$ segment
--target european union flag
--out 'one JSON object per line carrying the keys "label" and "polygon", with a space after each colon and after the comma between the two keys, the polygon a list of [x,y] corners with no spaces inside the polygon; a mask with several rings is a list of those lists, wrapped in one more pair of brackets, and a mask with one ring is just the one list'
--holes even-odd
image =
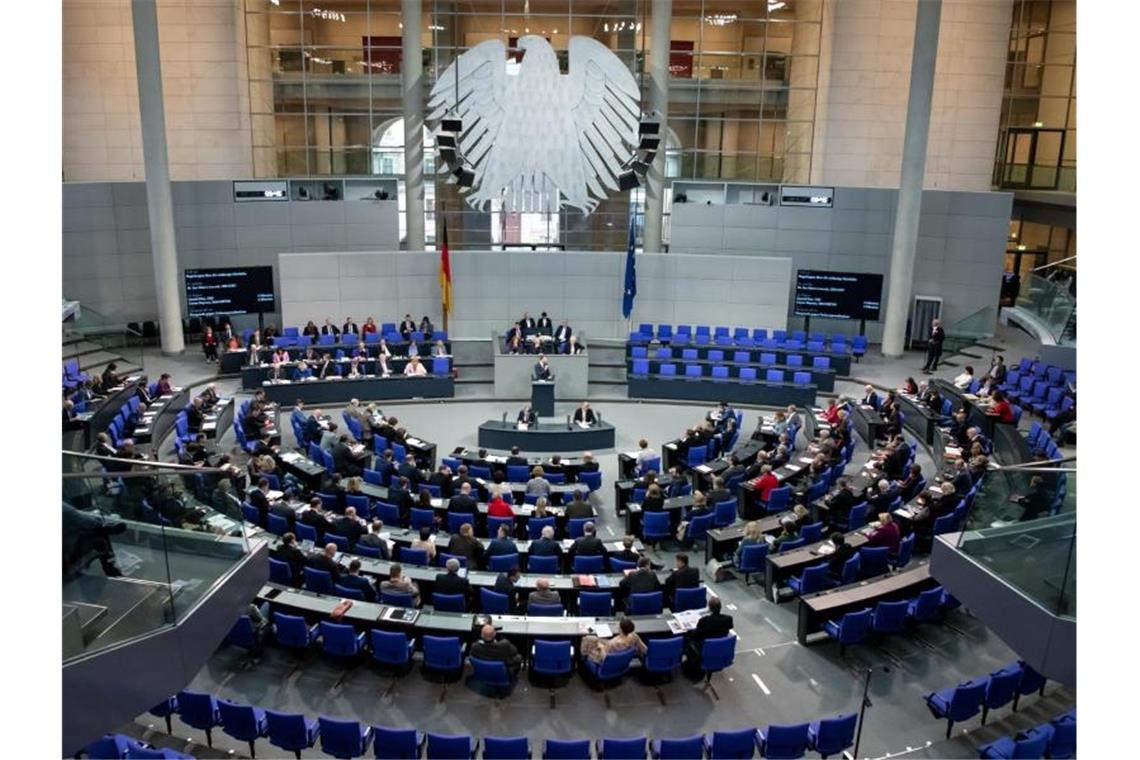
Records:
{"label": "european union flag", "polygon": [[636,214],[630,216],[629,234],[623,296],[623,318],[630,319],[637,288],[635,261],[636,231]]}

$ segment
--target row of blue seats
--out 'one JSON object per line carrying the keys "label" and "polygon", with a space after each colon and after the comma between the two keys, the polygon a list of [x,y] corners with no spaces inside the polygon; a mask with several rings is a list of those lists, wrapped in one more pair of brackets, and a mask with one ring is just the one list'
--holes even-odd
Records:
{"label": "row of blue seats", "polygon": [[[670,361],[676,358],[685,361],[699,361],[697,349],[685,348],[678,351],[668,346],[661,346],[655,350],[653,358],[660,361]],[[778,361],[775,353],[761,353],[757,365],[762,366],[782,364],[782,366],[797,367],[805,367],[805,356],[798,354],[789,354],[783,363]],[[827,356],[813,356],[810,367],[819,370],[831,370],[831,359]],[[748,351],[737,351],[732,354],[731,362],[735,364],[752,364],[751,355]],[[633,360],[650,358],[647,346],[635,346],[631,348],[630,355]],[[708,351],[706,361],[719,362],[726,360],[725,351],[714,349]]]}
{"label": "row of blue seats", "polygon": [[1052,719],[1048,722],[1018,733],[1015,737],[1004,736],[977,748],[980,757],[1001,760],[1016,758],[1073,758],[1076,754],[1076,710],[1074,709]]}
{"label": "row of blue seats", "polygon": [[131,760],[152,758],[156,759],[177,760],[184,759],[193,760],[193,756],[167,748],[158,748],[126,735],[109,733],[102,738],[88,745],[83,753],[89,758],[102,758],[122,760],[127,759]]}
{"label": "row of blue seats", "polygon": [[[414,760],[425,756],[434,760],[472,760],[478,756],[491,760],[530,760],[535,755],[528,737],[485,736],[481,741],[469,735],[453,735],[363,724],[355,720],[344,720],[323,716],[311,720],[302,714],[281,712],[236,703],[204,693],[185,690],[154,707],[150,714],[166,719],[168,731],[172,733],[171,716],[177,714],[184,724],[207,733],[207,741],[212,747],[212,729],[219,726],[229,737],[249,743],[253,755],[257,739],[268,738],[270,745],[297,755],[319,743],[322,752],[337,758],[363,757],[371,746],[376,758]],[[754,727],[676,738],[649,739],[644,735],[626,738],[605,737],[595,740],[546,738],[541,756],[545,760],[590,760],[594,752],[599,760],[645,759],[647,754],[655,760],[691,760],[695,758],[753,758],[758,750],[762,758],[801,758],[808,750],[827,756],[840,754],[854,743],[858,715],[851,713],[813,722],[790,725],[770,725],[762,730]],[[126,755],[96,754],[102,747],[97,743],[88,747],[88,757],[122,757]]]}
{"label": "row of blue seats", "polygon": [[930,693],[923,697],[934,718],[947,720],[946,738],[950,737],[954,723],[967,720],[980,713],[984,724],[989,711],[1012,703],[1012,709],[1016,712],[1020,696],[1036,692],[1043,694],[1047,679],[1024,661],[1020,660],[983,678],[972,679],[953,687]]}
{"label": "row of blue seats", "polygon": [[62,375],[62,389],[71,390],[76,388],[88,379],[88,375],[80,370],[79,362],[75,358],[67,361],[63,364]]}
{"label": "row of blue seats", "polygon": [[697,325],[695,329],[689,325],[678,325],[675,331],[672,325],[662,324],[655,329],[651,323],[640,323],[637,330],[630,334],[630,342],[647,342],[655,339],[662,343],[683,344],[689,342],[700,344],[784,347],[801,347],[809,343],[830,344],[833,352],[845,353],[851,352],[858,356],[864,354],[868,344],[867,337],[862,335],[848,336],[839,332],[829,336],[822,332],[790,331],[780,329],[772,330],[770,336],[767,328],[754,328],[736,327],[731,330],[726,326]]}
{"label": "row of blue seats", "polygon": [[872,635],[907,634],[920,623],[940,621],[945,612],[958,606],[958,601],[940,586],[920,593],[912,598],[894,601],[880,601],[873,607],[847,613],[838,619],[825,621],[823,627],[828,636],[839,644],[841,656],[847,646],[863,643]]}
{"label": "row of blue seats", "polygon": [[[698,364],[685,364],[683,378],[699,379],[706,376],[716,380],[730,380],[730,370],[736,370],[731,377],[747,382],[757,382],[757,368],[720,365],[712,366],[708,375],[705,374],[705,366]],[[649,359],[635,359],[632,363],[631,375],[637,377],[648,377],[650,373]],[[657,377],[664,378],[678,378],[676,363],[661,363],[658,368]],[[763,383],[785,383],[785,371],[776,369],[767,369]],[[791,381],[797,385],[811,385],[813,378],[811,372],[797,371],[792,374]]]}
{"label": "row of blue seats", "polygon": [[109,425],[107,431],[113,445],[117,447],[125,440],[130,438],[136,423],[141,407],[141,401],[137,394],[131,396],[129,400],[123,403],[115,417]]}

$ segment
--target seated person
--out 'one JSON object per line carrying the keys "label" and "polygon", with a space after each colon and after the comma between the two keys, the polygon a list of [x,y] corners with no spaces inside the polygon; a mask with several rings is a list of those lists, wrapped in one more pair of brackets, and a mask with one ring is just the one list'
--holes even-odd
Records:
{"label": "seated person", "polygon": [[651,483],[646,490],[646,494],[641,503],[641,507],[644,512],[655,512],[664,511],[664,497],[661,489],[659,485],[655,483]]}
{"label": "seated person", "polygon": [[769,542],[774,550],[778,550],[781,545],[785,543],[797,540],[800,538],[796,520],[790,516],[786,516],[780,520],[781,532],[773,539]]}
{"label": "seated person", "polygon": [[1015,497],[1017,502],[1024,508],[1017,521],[1023,522],[1035,519],[1048,511],[1051,505],[1053,497],[1046,485],[1045,480],[1039,475],[1033,475],[1030,480],[1030,489],[1027,494]]}
{"label": "seated person", "polygon": [[508,488],[501,488],[492,484],[491,489],[492,497],[488,505],[487,515],[490,517],[513,517],[514,514],[511,501],[507,500],[513,496]]}
{"label": "seated person", "polygon": [[524,349],[522,331],[516,323],[507,331],[504,342],[504,350],[510,354],[518,354],[522,353]]}
{"label": "seated person", "polygon": [[540,538],[532,541],[529,547],[529,552],[530,556],[561,556],[563,552],[560,543],[554,539],[555,532],[552,526],[548,525],[543,527]]}
{"label": "seated person", "polygon": [[378,328],[372,316],[369,316],[364,324],[361,328],[361,334],[365,335],[378,332]]}
{"label": "seated person", "polygon": [[622,550],[609,555],[611,559],[617,559],[626,562],[636,563],[642,558],[633,548],[636,540],[635,536],[627,535],[622,538]]}
{"label": "seated person", "polygon": [[559,352],[564,352],[566,347],[570,342],[573,332],[566,320],[562,320],[558,328],[555,330],[553,335],[556,348]]}
{"label": "seated person", "polygon": [[584,526],[583,531],[583,535],[575,540],[572,545],[570,551],[572,556],[605,556],[607,552],[604,544],[601,539],[596,536],[596,529],[593,522],[587,522]]}
{"label": "seated person", "polygon": [[491,539],[486,549],[486,555],[488,558],[496,556],[510,555],[518,553],[518,547],[510,537],[511,528],[505,524],[501,524],[497,530],[495,538]]}
{"label": "seated person", "polygon": [[403,374],[408,377],[425,377],[427,373],[426,367],[420,363],[418,356],[412,356],[405,368]]}
{"label": "seated person", "polygon": [[906,477],[896,483],[901,497],[904,503],[910,501],[916,494],[916,490],[919,484],[922,480],[922,466],[916,463],[910,467]]}
{"label": "seated person", "polygon": [[567,343],[565,344],[564,353],[571,355],[577,355],[583,353],[586,347],[580,341],[579,336],[571,336]]}
{"label": "seated person", "polygon": [[505,639],[497,637],[494,625],[486,624],[481,627],[479,640],[471,644],[469,651],[469,656],[476,659],[505,663],[509,677],[513,679],[517,677],[522,665],[522,657],[512,643]]}
{"label": "seated person", "polygon": [[898,524],[894,522],[889,512],[880,512],[878,517],[879,526],[868,535],[867,545],[873,547],[887,547],[891,555],[897,555],[901,535]]}
{"label": "seated person", "polygon": [[536,588],[528,596],[527,602],[528,606],[533,605],[562,605],[562,600],[558,592],[551,589],[549,578],[539,578],[536,582]]}
{"label": "seated person", "polygon": [[956,387],[962,390],[966,390],[974,380],[974,368],[970,365],[966,365],[963,372],[954,378],[953,383]]}
{"label": "seated person", "polygon": [[294,370],[292,378],[295,381],[300,381],[312,379],[313,375],[313,372],[305,361],[301,361]]}
{"label": "seated person", "polygon": [[395,563],[390,566],[388,580],[384,581],[380,584],[381,595],[386,592],[392,593],[411,594],[413,606],[419,607],[421,602],[420,597],[420,593],[417,584],[403,575],[402,568],[402,564]]}
{"label": "seated person", "polygon": [[304,336],[310,336],[315,340],[321,334],[319,329],[312,320],[309,320],[301,333]]}
{"label": "seated person", "polygon": [[552,322],[547,313],[548,312],[543,311],[536,323],[536,329],[539,334],[549,336],[553,334]]}
{"label": "seated person", "polygon": [[897,497],[897,492],[889,480],[884,478],[878,481],[876,487],[867,487],[866,500],[870,511],[877,512],[882,512],[889,511],[890,504]]}
{"label": "seated person", "polygon": [[700,668],[703,645],[706,640],[726,637],[732,633],[734,622],[732,616],[722,613],[722,604],[720,598],[715,596],[709,596],[707,603],[709,614],[703,616],[699,619],[695,628],[688,636],[686,642],[686,658],[685,667],[687,671],[698,671]]}
{"label": "seated person", "polygon": [[743,551],[745,547],[765,543],[759,521],[752,520],[745,524],[744,534],[733,555],[733,564],[738,567],[741,563],[743,555]]}
{"label": "seated person", "polygon": [[581,655],[598,664],[603,662],[608,654],[618,652],[623,652],[632,648],[636,650],[638,655],[643,655],[647,648],[641,638],[636,634],[634,621],[627,617],[621,619],[619,626],[620,632],[611,638],[604,640],[595,635],[591,634],[584,637],[581,643]]}
{"label": "seated person", "polygon": [[575,410],[572,420],[574,424],[583,423],[593,427],[597,422],[597,417],[587,401],[583,401],[578,409]]}
{"label": "seated person", "polygon": [[338,367],[328,352],[323,353],[320,360],[314,370],[314,374],[321,380],[334,376],[339,376],[340,372]]}
{"label": "seated person", "polygon": [[361,567],[361,563],[359,559],[352,559],[349,565],[347,573],[341,576],[338,585],[348,588],[354,589],[360,592],[366,602],[377,602],[377,594],[371,582],[360,574]]}
{"label": "seated person", "polygon": [[859,402],[861,406],[868,407],[875,410],[879,409],[880,400],[873,386],[868,383],[865,387],[865,394]]}
{"label": "seated person", "polygon": [[434,327],[428,316],[424,315],[419,325],[419,330],[423,335],[425,340],[431,340],[434,331]]}
{"label": "seated person", "polygon": [[442,340],[437,340],[432,349],[431,354],[432,357],[445,357],[449,356],[446,346]]}
{"label": "seated person", "polygon": [[521,425],[533,426],[537,424],[538,418],[536,411],[528,403],[524,408],[520,410],[517,416],[516,424]]}
{"label": "seated person", "polygon": [[833,580],[837,580],[841,579],[844,567],[849,559],[856,554],[856,549],[848,544],[847,544],[843,533],[837,531],[831,533],[829,537],[829,543],[836,548],[828,558],[828,566],[829,574]]}
{"label": "seated person", "polygon": [[991,395],[992,403],[985,413],[991,416],[996,417],[998,421],[1007,424],[1013,424],[1015,419],[1012,406],[1006,398],[1004,392],[1000,390],[996,390]]}
{"label": "seated person", "polygon": [[404,341],[409,340],[412,332],[416,331],[417,325],[411,317],[410,314],[406,314],[399,326],[399,331]]}
{"label": "seated person", "polygon": [[484,567],[486,552],[481,541],[475,538],[471,523],[464,523],[460,528],[458,535],[453,535],[448,545],[448,554],[466,557],[469,569],[478,569]]}
{"label": "seated person", "polygon": [[432,539],[432,528],[426,525],[420,528],[419,537],[412,541],[410,548],[414,550],[422,550],[426,552],[429,564],[434,562],[437,552],[435,543]]}
{"label": "seated person", "polygon": [[[445,572],[437,573],[434,583],[434,595],[461,595],[465,601],[469,599],[471,590],[469,580],[458,573],[461,567],[460,561],[453,556],[445,563]],[[468,524],[463,527],[470,527]]]}

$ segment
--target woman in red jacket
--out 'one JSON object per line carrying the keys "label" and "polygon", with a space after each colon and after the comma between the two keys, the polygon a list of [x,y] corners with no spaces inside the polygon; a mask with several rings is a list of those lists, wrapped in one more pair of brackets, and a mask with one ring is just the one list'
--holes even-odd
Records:
{"label": "woman in red jacket", "polygon": [[999,422],[1010,424],[1014,423],[1014,413],[1011,405],[1001,390],[995,390],[992,395],[993,402],[987,413],[998,418]]}
{"label": "woman in red jacket", "polygon": [[514,515],[511,505],[503,499],[502,491],[496,491],[488,505],[488,517],[513,517]]}

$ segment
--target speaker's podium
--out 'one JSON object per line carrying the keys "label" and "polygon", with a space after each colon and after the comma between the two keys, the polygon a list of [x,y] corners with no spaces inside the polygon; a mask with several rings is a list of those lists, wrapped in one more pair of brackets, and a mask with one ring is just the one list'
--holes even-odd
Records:
{"label": "speaker's podium", "polygon": [[532,380],[531,405],[539,417],[544,417],[549,418],[554,416],[554,379],[548,380]]}

